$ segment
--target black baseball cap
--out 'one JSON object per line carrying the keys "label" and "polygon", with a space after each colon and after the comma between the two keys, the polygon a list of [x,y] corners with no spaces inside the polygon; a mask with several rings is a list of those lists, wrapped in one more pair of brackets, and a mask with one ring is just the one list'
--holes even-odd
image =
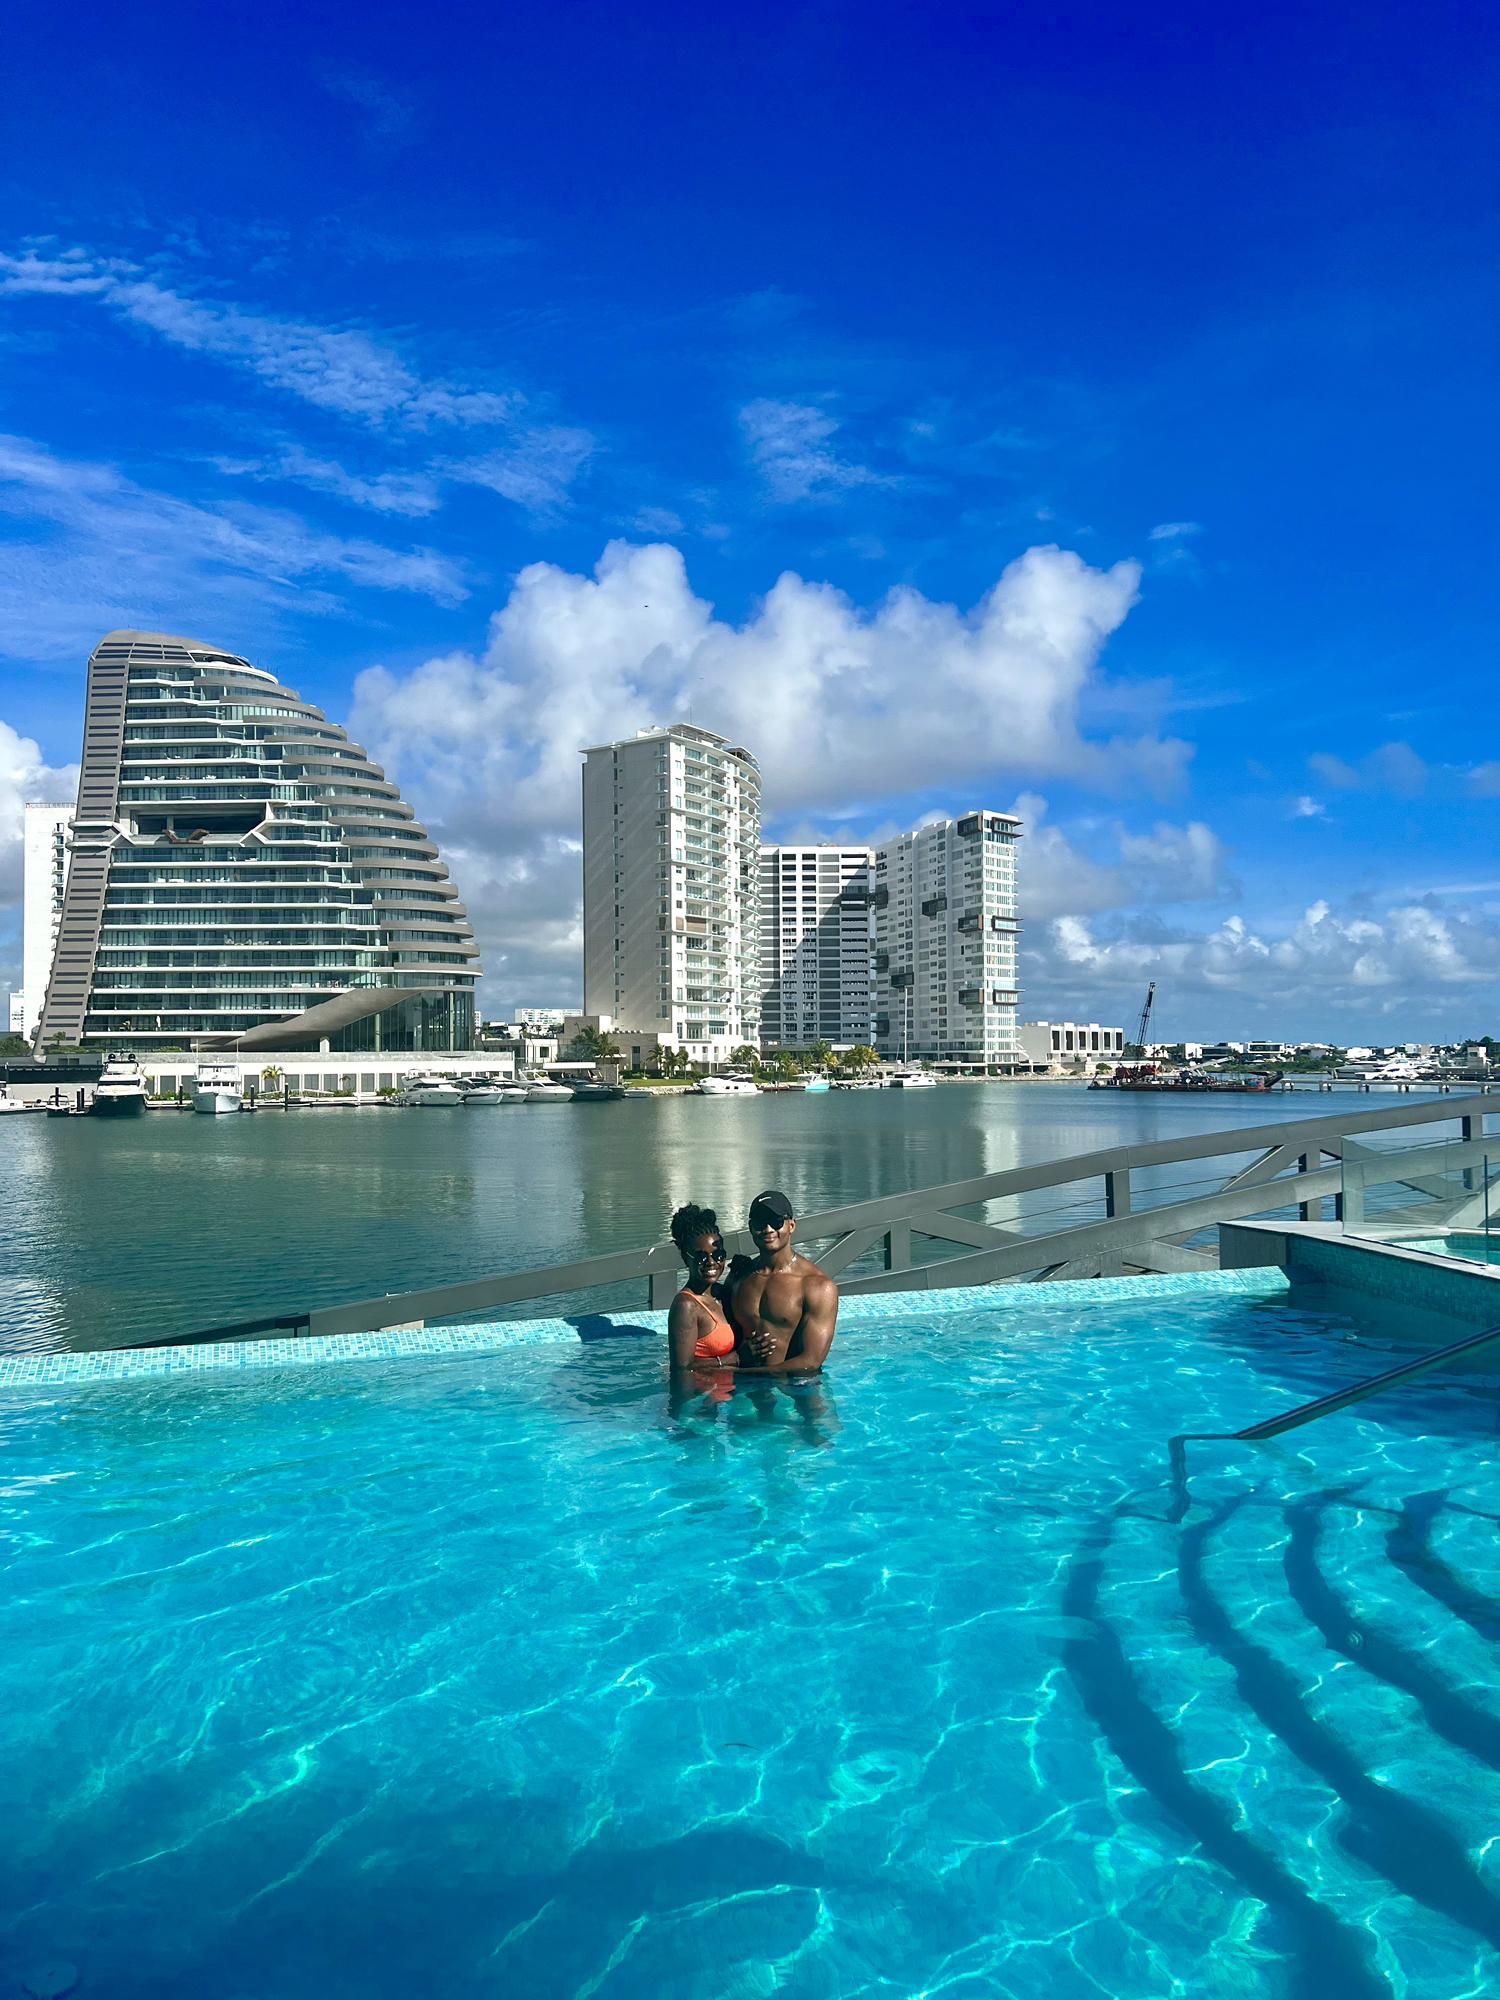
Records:
{"label": "black baseball cap", "polygon": [[749,1220],[752,1227],[765,1218],[773,1219],[777,1226],[793,1218],[794,1212],[791,1202],[783,1192],[774,1189],[761,1192],[750,1203]]}

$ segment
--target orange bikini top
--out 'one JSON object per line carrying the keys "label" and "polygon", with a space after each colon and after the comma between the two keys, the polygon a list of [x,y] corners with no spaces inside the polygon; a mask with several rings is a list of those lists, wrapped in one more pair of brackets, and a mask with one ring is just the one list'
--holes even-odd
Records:
{"label": "orange bikini top", "polygon": [[735,1334],[733,1328],[725,1321],[720,1321],[698,1339],[694,1351],[695,1358],[704,1359],[720,1358],[732,1352],[735,1346]]}

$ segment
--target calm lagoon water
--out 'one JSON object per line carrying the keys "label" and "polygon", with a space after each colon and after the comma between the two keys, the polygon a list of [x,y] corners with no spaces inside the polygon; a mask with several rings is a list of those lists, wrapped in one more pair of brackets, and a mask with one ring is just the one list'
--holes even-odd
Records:
{"label": "calm lagoon water", "polygon": [[[852,1317],[821,1386],[668,1409],[659,1338],[544,1342],[479,1359],[354,1363],[0,1395],[6,1590],[0,1609],[0,1964],[8,1991],[64,1962],[82,2000],[410,2000],[413,1995],[673,2000],[1160,2000],[1168,1994],[1266,2000],[1451,2000],[1500,1988],[1495,1571],[1495,1403],[1481,1385],[1429,1384],[1271,1449],[1194,1445],[1186,1494],[1168,1476],[1167,1434],[1239,1425],[1382,1362],[1388,1345],[1332,1308],[1273,1294],[1090,1294],[1054,1287]],[[267,1144],[185,1124],[144,1134],[146,1148]]]}
{"label": "calm lagoon water", "polygon": [[[0,1121],[0,1350],[91,1347],[195,1330],[310,1304],[326,1304],[649,1245],[663,1239],[670,1210],[688,1197],[716,1205],[723,1221],[738,1224],[759,1187],[785,1186],[805,1210],[956,1180],[1109,1145],[1378,1106],[1378,1097],[1308,1093],[1175,1100],[1045,1084],[970,1084],[932,1090],[509,1106],[469,1110],[269,1111],[226,1119],[158,1112],[126,1122],[16,1118]],[[1027,1198],[1027,1227],[1058,1228],[1098,1210],[1058,1210],[1067,1190]],[[1167,1168],[1155,1178],[1179,1186],[1202,1168]]]}

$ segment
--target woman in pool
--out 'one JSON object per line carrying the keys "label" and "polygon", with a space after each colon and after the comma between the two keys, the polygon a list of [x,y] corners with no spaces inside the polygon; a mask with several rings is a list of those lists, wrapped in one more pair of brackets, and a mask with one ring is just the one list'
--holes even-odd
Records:
{"label": "woman in pool", "polygon": [[670,1362],[674,1371],[728,1368],[736,1365],[736,1334],[728,1319],[722,1282],[726,1267],[724,1243],[714,1211],[689,1203],[678,1209],[671,1220],[671,1236],[687,1268],[687,1281],[672,1303],[668,1323]]}

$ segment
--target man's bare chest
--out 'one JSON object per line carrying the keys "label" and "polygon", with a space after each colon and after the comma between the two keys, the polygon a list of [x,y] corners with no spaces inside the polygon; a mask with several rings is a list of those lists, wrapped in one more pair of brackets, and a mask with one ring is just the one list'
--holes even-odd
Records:
{"label": "man's bare chest", "polygon": [[736,1291],[736,1305],[745,1318],[766,1326],[794,1330],[801,1320],[805,1303],[805,1278],[800,1270],[786,1272],[756,1273],[748,1277]]}

